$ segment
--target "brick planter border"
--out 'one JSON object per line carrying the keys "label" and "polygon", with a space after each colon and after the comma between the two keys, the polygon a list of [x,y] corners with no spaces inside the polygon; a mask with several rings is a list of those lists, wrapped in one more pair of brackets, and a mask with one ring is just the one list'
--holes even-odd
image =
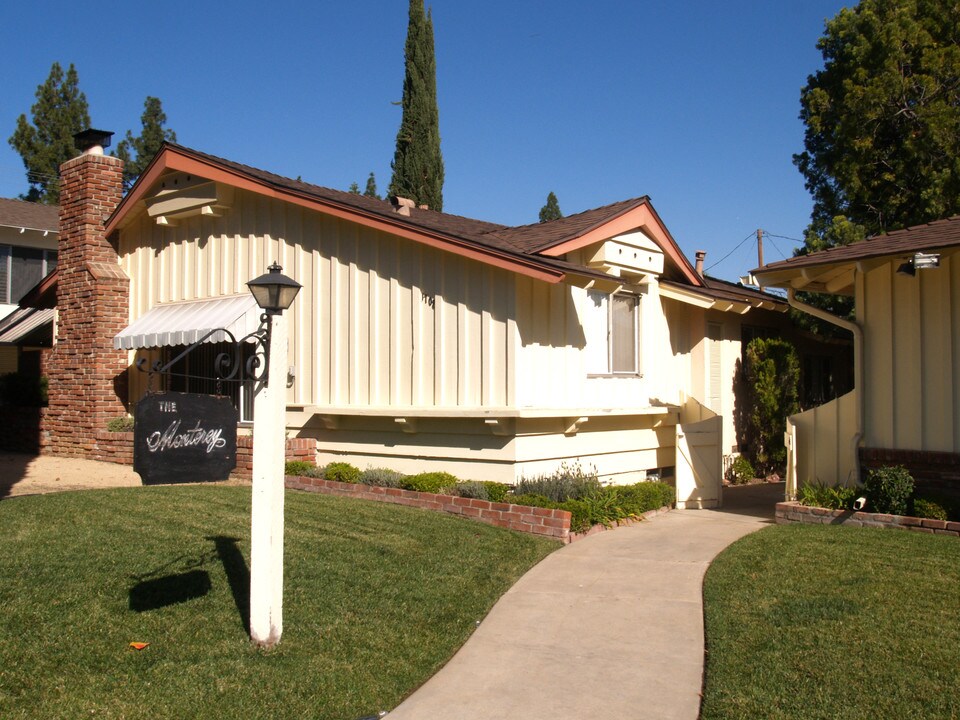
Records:
{"label": "brick planter border", "polygon": [[892,529],[909,530],[926,533],[960,537],[960,522],[954,522],[905,516],[842,510],[832,510],[824,508],[804,506],[797,502],[781,502],[776,505],[775,514],[776,524],[789,524],[793,523],[843,525],[859,527],[878,527]]}
{"label": "brick planter border", "polygon": [[352,483],[344,483],[311,477],[287,475],[285,479],[285,486],[290,489],[397,504],[456,515],[492,525],[559,540],[565,544],[611,529],[635,524],[669,511],[668,507],[647,511],[640,519],[627,519],[614,523],[610,528],[597,524],[584,533],[571,533],[570,528],[571,515],[569,511],[518,505],[430,493]]}

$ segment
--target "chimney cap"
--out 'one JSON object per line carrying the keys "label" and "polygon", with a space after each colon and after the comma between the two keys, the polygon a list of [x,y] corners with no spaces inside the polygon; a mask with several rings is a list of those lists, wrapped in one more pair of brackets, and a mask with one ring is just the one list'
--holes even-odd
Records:
{"label": "chimney cap", "polygon": [[75,144],[81,153],[86,153],[96,147],[102,148],[106,148],[110,146],[113,132],[89,128],[73,135]]}

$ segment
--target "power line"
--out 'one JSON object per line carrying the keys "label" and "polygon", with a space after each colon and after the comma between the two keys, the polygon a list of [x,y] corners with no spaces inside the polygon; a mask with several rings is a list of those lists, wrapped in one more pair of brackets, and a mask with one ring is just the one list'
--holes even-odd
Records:
{"label": "power line", "polygon": [[704,271],[705,273],[723,262],[736,252],[746,241],[754,237],[754,232],[751,233],[738,243],[729,253],[719,260],[710,266]]}

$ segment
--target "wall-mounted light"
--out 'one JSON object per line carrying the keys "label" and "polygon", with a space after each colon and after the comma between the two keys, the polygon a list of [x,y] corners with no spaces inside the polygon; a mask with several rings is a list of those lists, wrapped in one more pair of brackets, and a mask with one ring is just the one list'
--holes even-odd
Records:
{"label": "wall-mounted light", "polygon": [[910,276],[915,276],[917,270],[925,269],[938,268],[940,264],[940,253],[924,253],[918,252],[898,267],[897,273]]}

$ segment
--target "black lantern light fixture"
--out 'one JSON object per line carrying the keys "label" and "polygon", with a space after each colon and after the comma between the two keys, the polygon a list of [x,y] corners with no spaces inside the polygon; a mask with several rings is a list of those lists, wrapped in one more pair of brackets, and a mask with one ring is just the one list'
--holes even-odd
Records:
{"label": "black lantern light fixture", "polygon": [[294,280],[282,274],[282,266],[275,262],[268,267],[268,272],[248,282],[247,285],[259,306],[269,315],[278,315],[290,307],[302,286]]}

